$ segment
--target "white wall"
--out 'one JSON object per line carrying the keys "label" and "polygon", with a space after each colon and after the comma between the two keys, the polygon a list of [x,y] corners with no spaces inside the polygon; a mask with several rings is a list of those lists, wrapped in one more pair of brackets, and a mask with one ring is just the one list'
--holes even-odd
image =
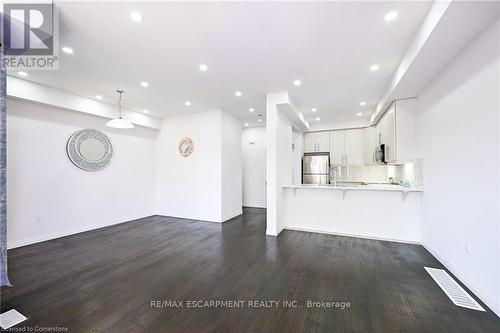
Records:
{"label": "white wall", "polygon": [[222,222],[242,214],[242,156],[241,137],[242,131],[241,126],[241,122],[233,116],[221,111],[222,121],[221,127],[222,143]]}
{"label": "white wall", "polygon": [[276,236],[286,227],[284,211],[285,207],[285,195],[283,186],[289,185],[293,183],[293,163],[292,140],[292,122],[286,114],[278,109],[277,105],[289,103],[289,97],[287,92],[282,93],[268,94],[266,97],[266,164],[267,189],[267,195],[266,234]]}
{"label": "white wall", "polygon": [[[157,165],[156,200],[157,214],[171,216],[217,222],[222,222],[234,216],[241,214],[241,169],[241,133],[240,124],[230,116],[218,110],[208,112],[192,114],[163,120],[162,129],[159,135],[156,147],[157,151]],[[184,137],[190,137],[193,141],[194,151],[188,158],[182,157],[178,151],[178,143]]]}
{"label": "white wall", "polygon": [[[423,159],[423,173],[425,188],[421,202],[422,240],[425,247],[431,252],[492,309],[500,316],[500,216],[499,212],[500,168],[500,114],[500,84],[499,80],[500,66],[500,22],[498,21],[463,52],[456,60],[419,95],[417,121],[419,151]],[[467,255],[466,248],[467,241],[471,243],[471,253]]]}
{"label": "white wall", "polygon": [[292,184],[302,184],[302,160],[304,153],[304,134],[299,131],[293,130],[292,135],[292,140],[294,148],[293,151],[293,167],[292,174],[293,172],[293,177]]}
{"label": "white wall", "polygon": [[[8,99],[8,110],[8,247],[15,247],[147,216],[154,214],[155,146],[157,130],[141,128],[125,131],[108,128],[104,124],[106,119],[39,104]],[[91,173],[79,169],[70,162],[66,154],[66,143],[71,134],[82,128],[91,128],[99,130],[106,134],[113,143],[115,154],[112,164],[102,171]]]}
{"label": "white wall", "polygon": [[266,127],[257,127],[255,128],[247,128],[242,131],[242,138],[241,142],[243,157],[243,206],[266,208]]}

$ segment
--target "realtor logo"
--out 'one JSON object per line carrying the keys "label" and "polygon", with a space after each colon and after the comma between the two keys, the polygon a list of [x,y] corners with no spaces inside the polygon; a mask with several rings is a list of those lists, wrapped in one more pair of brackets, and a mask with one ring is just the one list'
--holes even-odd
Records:
{"label": "realtor logo", "polygon": [[57,38],[57,16],[55,15],[53,3],[32,3],[19,2],[15,3],[3,3],[2,26],[2,34],[4,59],[3,60],[7,69],[15,69],[48,70],[57,69],[57,50],[56,46]]}

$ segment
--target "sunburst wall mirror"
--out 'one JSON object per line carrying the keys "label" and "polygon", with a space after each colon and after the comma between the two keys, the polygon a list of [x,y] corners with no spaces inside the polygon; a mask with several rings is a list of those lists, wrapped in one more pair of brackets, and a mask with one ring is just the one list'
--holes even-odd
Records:
{"label": "sunburst wall mirror", "polygon": [[193,150],[193,143],[190,137],[183,137],[179,143],[179,151],[180,155],[186,158],[190,156],[192,154]]}

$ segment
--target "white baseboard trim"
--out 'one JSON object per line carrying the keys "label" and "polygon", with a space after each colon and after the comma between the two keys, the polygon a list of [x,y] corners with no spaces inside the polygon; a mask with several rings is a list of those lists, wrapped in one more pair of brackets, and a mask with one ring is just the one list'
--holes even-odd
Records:
{"label": "white baseboard trim", "polygon": [[376,237],[362,235],[356,234],[343,233],[333,232],[329,232],[311,229],[286,226],[284,229],[296,231],[316,233],[333,235],[350,237],[366,239],[375,240],[394,242],[409,244],[421,245],[421,243],[417,241],[406,240]]}
{"label": "white baseboard trim", "polygon": [[279,231],[276,232],[276,234],[272,233],[268,233],[267,230],[266,228],[266,235],[269,236],[277,237],[285,228],[286,227],[282,227]]}
{"label": "white baseboard trim", "polygon": [[488,296],[482,289],[478,287],[471,281],[462,273],[450,262],[446,260],[431,246],[427,242],[422,242],[422,246],[428,251],[444,266],[470,290],[477,297],[485,304],[500,318],[500,304],[496,303],[495,300]]}
{"label": "white baseboard trim", "polygon": [[277,233],[275,233],[268,231],[267,227],[266,230],[266,236],[271,236],[275,237],[279,234]]}
{"label": "white baseboard trim", "polygon": [[76,228],[58,231],[50,233],[22,239],[13,241],[7,241],[7,248],[11,249],[24,246],[33,244],[45,241],[59,238],[92,230],[123,223],[146,217],[153,216],[153,214],[148,215],[143,215],[130,218],[124,221],[124,220],[108,222],[92,225],[83,226]]}
{"label": "white baseboard trim", "polygon": [[265,204],[255,203],[245,203],[244,202],[243,207],[254,208],[266,208],[266,204],[264,203]]}
{"label": "white baseboard trim", "polygon": [[229,220],[239,216],[243,214],[243,212],[241,208],[239,209],[241,210],[233,212],[223,217],[223,222],[225,222]]}
{"label": "white baseboard trim", "polygon": [[233,218],[243,214],[242,208],[241,210],[237,211],[231,213],[226,216],[218,218],[208,218],[205,216],[198,216],[194,215],[182,214],[165,211],[160,212],[156,211],[156,215],[167,217],[171,217],[185,219],[201,221],[206,222],[218,223],[222,223],[227,221]]}
{"label": "white baseboard trim", "polygon": [[208,218],[205,216],[196,216],[184,214],[175,213],[167,212],[156,212],[156,216],[157,215],[165,217],[172,217],[176,218],[194,220],[206,222],[219,223],[223,223],[222,218],[212,219],[213,218]]}

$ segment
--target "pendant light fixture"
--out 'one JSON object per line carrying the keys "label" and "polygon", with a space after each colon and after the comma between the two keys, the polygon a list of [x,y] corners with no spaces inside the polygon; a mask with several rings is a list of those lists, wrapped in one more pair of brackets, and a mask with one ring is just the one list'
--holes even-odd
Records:
{"label": "pendant light fixture", "polygon": [[125,129],[130,129],[135,127],[131,122],[125,119],[123,119],[122,114],[122,108],[121,103],[123,90],[117,90],[117,91],[119,95],[118,105],[118,109],[119,113],[118,114],[118,118],[115,118],[111,120],[106,123],[106,126],[114,128]]}

